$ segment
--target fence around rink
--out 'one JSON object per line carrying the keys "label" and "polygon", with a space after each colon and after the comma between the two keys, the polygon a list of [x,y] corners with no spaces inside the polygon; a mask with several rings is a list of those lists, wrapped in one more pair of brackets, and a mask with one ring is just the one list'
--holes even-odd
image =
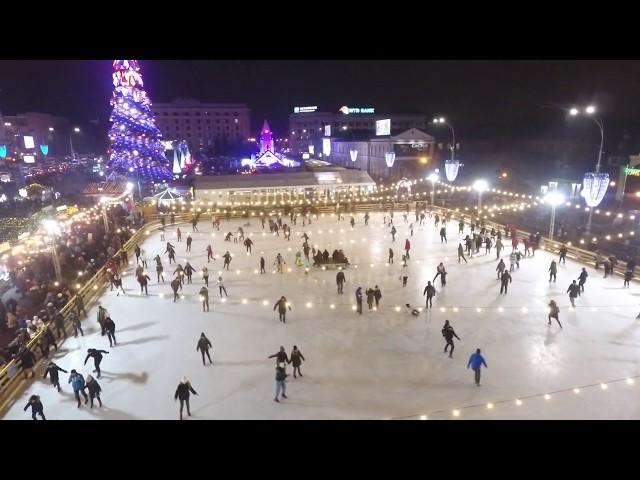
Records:
{"label": "fence around rink", "polygon": [[[0,417],[4,416],[15,400],[33,381],[24,379],[18,360],[11,360],[0,369]],[[128,255],[133,252],[136,244],[140,243],[153,231],[161,227],[160,218],[165,217],[165,228],[175,225],[190,222],[193,217],[193,212],[185,212],[175,213],[175,223],[170,223],[171,212],[164,214],[153,214],[145,216],[147,223],[135,232],[122,248]],[[106,267],[102,266],[95,275],[80,288],[77,293],[83,299],[86,310],[90,310],[96,300],[100,297],[107,285]],[[341,212],[345,214],[381,211],[406,213],[407,203],[390,203],[370,202],[372,203],[341,204]],[[230,218],[260,218],[262,213],[266,216],[284,212],[284,208],[254,208],[220,210],[200,213],[204,215],[216,215],[224,219],[228,210]],[[597,256],[594,252],[567,245],[567,257],[584,264],[595,265]],[[451,214],[452,219],[464,218],[469,220],[475,218],[475,215],[437,206],[426,206],[430,211],[441,214]],[[37,359],[34,371],[41,365],[43,358],[37,346],[43,332],[40,332],[27,343],[27,348],[33,352]],[[65,319],[65,331],[71,327],[68,317],[69,313],[75,309],[75,296],[60,310]],[[542,249],[557,254],[563,243],[543,238]],[[319,214],[336,214],[336,204],[315,206],[315,211]],[[484,226],[504,232],[504,225],[489,221],[484,221]],[[627,263],[618,261],[614,273],[624,276]],[[528,238],[531,232],[517,229],[516,232],[519,238]],[[416,203],[424,202],[409,202],[410,207],[409,214],[414,216]],[[292,207],[290,211],[300,212],[302,207]],[[634,281],[640,281],[640,276],[634,275]],[[312,214],[308,207],[307,213]],[[603,253],[603,257],[608,257]]]}
{"label": "fence around rink", "polygon": [[[32,380],[24,379],[19,360],[12,360],[0,368],[0,417],[4,416],[15,400],[26,387],[31,384]],[[94,303],[102,294],[107,285],[107,278],[106,267],[104,265],[86,282],[60,311],[64,318],[64,327],[67,334],[72,326],[68,314],[76,310],[75,301],[77,295],[82,298],[85,308],[88,312]],[[144,240],[146,236],[159,227],[160,223],[155,221],[146,224],[135,232],[115,255],[116,256],[123,250],[129,254],[133,252],[136,244]],[[37,359],[34,371],[40,366],[44,357],[37,346],[44,332],[40,331],[27,343],[26,347],[33,352]]]}

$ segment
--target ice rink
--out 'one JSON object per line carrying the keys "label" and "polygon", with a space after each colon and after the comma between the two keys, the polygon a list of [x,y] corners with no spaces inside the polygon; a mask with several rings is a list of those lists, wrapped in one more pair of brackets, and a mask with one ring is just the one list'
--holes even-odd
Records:
{"label": "ice rink", "polygon": [[[640,377],[631,386],[625,379],[639,374],[640,334],[638,284],[623,290],[621,277],[602,279],[602,271],[588,267],[589,278],[573,312],[565,290],[583,266],[570,260],[558,267],[558,283],[549,283],[547,272],[552,256],[543,251],[522,260],[506,296],[499,295],[495,250],[457,264],[458,225],[456,220],[448,224],[448,244],[442,244],[431,218],[411,236],[400,212],[393,218],[398,231],[395,243],[377,212],[365,228],[362,214],[357,214],[355,230],[335,216],[324,215],[308,227],[292,226],[291,242],[266,232],[254,218],[244,232],[254,240],[253,253],[247,256],[243,244],[222,241],[225,233],[245,224],[247,220],[222,221],[221,231],[212,233],[211,221],[203,218],[193,236],[192,253],[185,253],[185,239],[192,225],[182,223],[183,241],[177,244],[175,227],[168,227],[166,237],[176,248],[178,263],[188,260],[198,272],[206,264],[210,271],[210,312],[203,313],[197,294],[203,283],[199,273],[194,274],[194,284],[183,287],[184,298],[173,304],[170,282],[174,267],[164,254],[165,283],[157,285],[153,257],[166,249],[158,231],[149,236],[143,246],[148,256],[149,296],[141,296],[130,265],[123,280],[126,295],[107,291],[101,300],[116,323],[117,347],[109,348],[107,338],[100,336],[95,307],[84,322],[85,337],[67,339],[54,359],[62,368],[91,374],[92,362],[82,365],[88,347],[109,350],[102,363],[103,408],[77,408],[66,374],[61,374],[61,395],[40,375],[6,415],[7,419],[31,419],[22,409],[29,395],[40,394],[47,419],[178,419],[178,405],[172,396],[181,377],[186,375],[199,395],[191,398],[192,419],[383,419],[406,418],[453,419],[456,408],[463,419],[640,419]],[[310,244],[329,249],[342,248],[352,264],[346,271],[345,295],[337,295],[335,272],[312,268],[307,276],[294,262],[295,251],[301,250],[301,232],[310,232]],[[303,378],[287,377],[288,400],[274,403],[274,359],[266,359],[284,345],[288,354],[296,344],[306,359],[302,366]],[[424,306],[423,288],[435,275],[437,263],[443,260],[449,274],[444,289],[437,279],[434,309],[413,317],[403,305]],[[354,311],[356,287],[373,288],[377,283],[382,291],[381,309],[358,314]],[[448,318],[460,337],[452,359],[443,353],[442,325]],[[478,389],[466,360],[479,347],[488,363]],[[221,272],[230,297],[222,303],[215,284],[226,249],[233,254],[230,271]],[[196,345],[202,331],[212,340],[214,365],[203,367]],[[405,238],[412,240],[409,281],[404,289],[399,278]],[[550,299],[558,301],[563,329],[547,323],[547,305]],[[282,294],[293,304],[284,326],[273,307]],[[285,274],[274,273],[273,261],[279,251],[286,259]],[[205,247],[211,243],[217,260],[207,265]],[[260,254],[266,259],[267,275],[258,274]],[[394,248],[395,264],[387,265],[388,248]],[[503,256],[508,267],[509,238]],[[621,380],[601,387],[600,383]]]}

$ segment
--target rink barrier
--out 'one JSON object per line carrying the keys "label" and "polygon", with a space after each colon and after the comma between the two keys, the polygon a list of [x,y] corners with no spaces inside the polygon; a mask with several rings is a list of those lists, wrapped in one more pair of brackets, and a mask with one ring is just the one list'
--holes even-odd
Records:
{"label": "rink barrier", "polygon": [[[36,355],[36,362],[33,369],[34,375],[31,379],[24,379],[20,362],[16,360],[12,360],[0,368],[0,417],[3,417],[23,391],[31,385],[38,375],[42,375],[42,367],[50,360],[43,357],[38,345],[44,331],[40,331],[25,346]],[[65,321],[64,328],[67,335],[74,330],[69,318],[69,313],[76,310],[75,303],[75,298],[78,294],[83,300],[85,311],[89,311],[104,292],[108,284],[107,279],[106,267],[104,265],[82,286],[64,307],[60,309]],[[136,243],[141,242],[153,231],[160,227],[160,223],[155,221],[146,224],[135,232],[114,256],[118,256],[123,249],[128,255],[133,254]],[[65,340],[56,342],[59,348],[63,345]],[[49,351],[50,358],[55,354],[55,350]],[[88,321],[88,316],[80,322]],[[52,321],[47,324],[53,326]]]}

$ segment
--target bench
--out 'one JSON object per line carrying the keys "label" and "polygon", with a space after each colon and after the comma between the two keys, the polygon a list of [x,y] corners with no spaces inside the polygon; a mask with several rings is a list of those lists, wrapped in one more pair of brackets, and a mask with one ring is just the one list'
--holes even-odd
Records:
{"label": "bench", "polygon": [[345,269],[350,265],[347,263],[342,263],[326,262],[328,263],[324,263],[317,265],[315,265],[315,268],[319,268],[323,270],[340,269]]}

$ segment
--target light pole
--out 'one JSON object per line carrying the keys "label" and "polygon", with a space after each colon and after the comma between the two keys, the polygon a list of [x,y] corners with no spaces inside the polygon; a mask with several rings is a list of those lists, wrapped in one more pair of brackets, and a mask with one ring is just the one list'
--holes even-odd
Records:
{"label": "light pole", "polygon": [[42,224],[45,229],[52,240],[52,249],[54,269],[57,281],[60,282],[62,281],[61,268],[57,251],[56,242],[56,235],[60,230],[59,226],[56,220],[49,219],[43,221]]}
{"label": "light pole", "polygon": [[431,196],[431,203],[432,207],[434,205],[435,195],[435,183],[438,181],[439,177],[436,173],[432,173],[426,178],[432,183]]}
{"label": "light pole", "polygon": [[[601,134],[601,140],[595,174],[600,174],[602,151],[603,153],[604,131],[603,123],[600,117],[595,115],[596,109],[594,105],[590,105],[585,108],[583,113],[589,117],[595,122],[599,129]],[[588,220],[586,228],[586,233],[590,232],[591,229],[593,210],[590,206]],[[580,110],[574,107],[569,110],[569,114],[572,116],[576,116],[581,114]]]}
{"label": "light pole", "polygon": [[555,211],[557,206],[564,202],[564,195],[556,191],[554,191],[547,194],[544,198],[545,202],[551,205],[551,212],[549,232],[549,239],[553,240],[554,233],[555,227]]}
{"label": "light pole", "polygon": [[482,193],[487,190],[489,186],[487,180],[483,180],[479,179],[481,180],[476,180],[473,185],[473,189],[478,192],[478,212],[479,214],[482,207]]}
{"label": "light pole", "polygon": [[[73,133],[80,133],[80,131],[81,131],[79,127],[74,127],[70,133],[69,134],[69,138],[71,154],[72,160],[75,160],[75,154],[73,146],[73,142],[72,137],[73,137]],[[52,127],[48,130],[53,131]]]}
{"label": "light pole", "polygon": [[440,117],[438,118],[434,118],[432,123],[437,124],[443,124],[447,126],[450,130],[452,135],[451,155],[451,159],[453,162],[454,158],[455,150],[456,146],[455,133],[454,129],[452,125],[446,121],[444,117]]}

